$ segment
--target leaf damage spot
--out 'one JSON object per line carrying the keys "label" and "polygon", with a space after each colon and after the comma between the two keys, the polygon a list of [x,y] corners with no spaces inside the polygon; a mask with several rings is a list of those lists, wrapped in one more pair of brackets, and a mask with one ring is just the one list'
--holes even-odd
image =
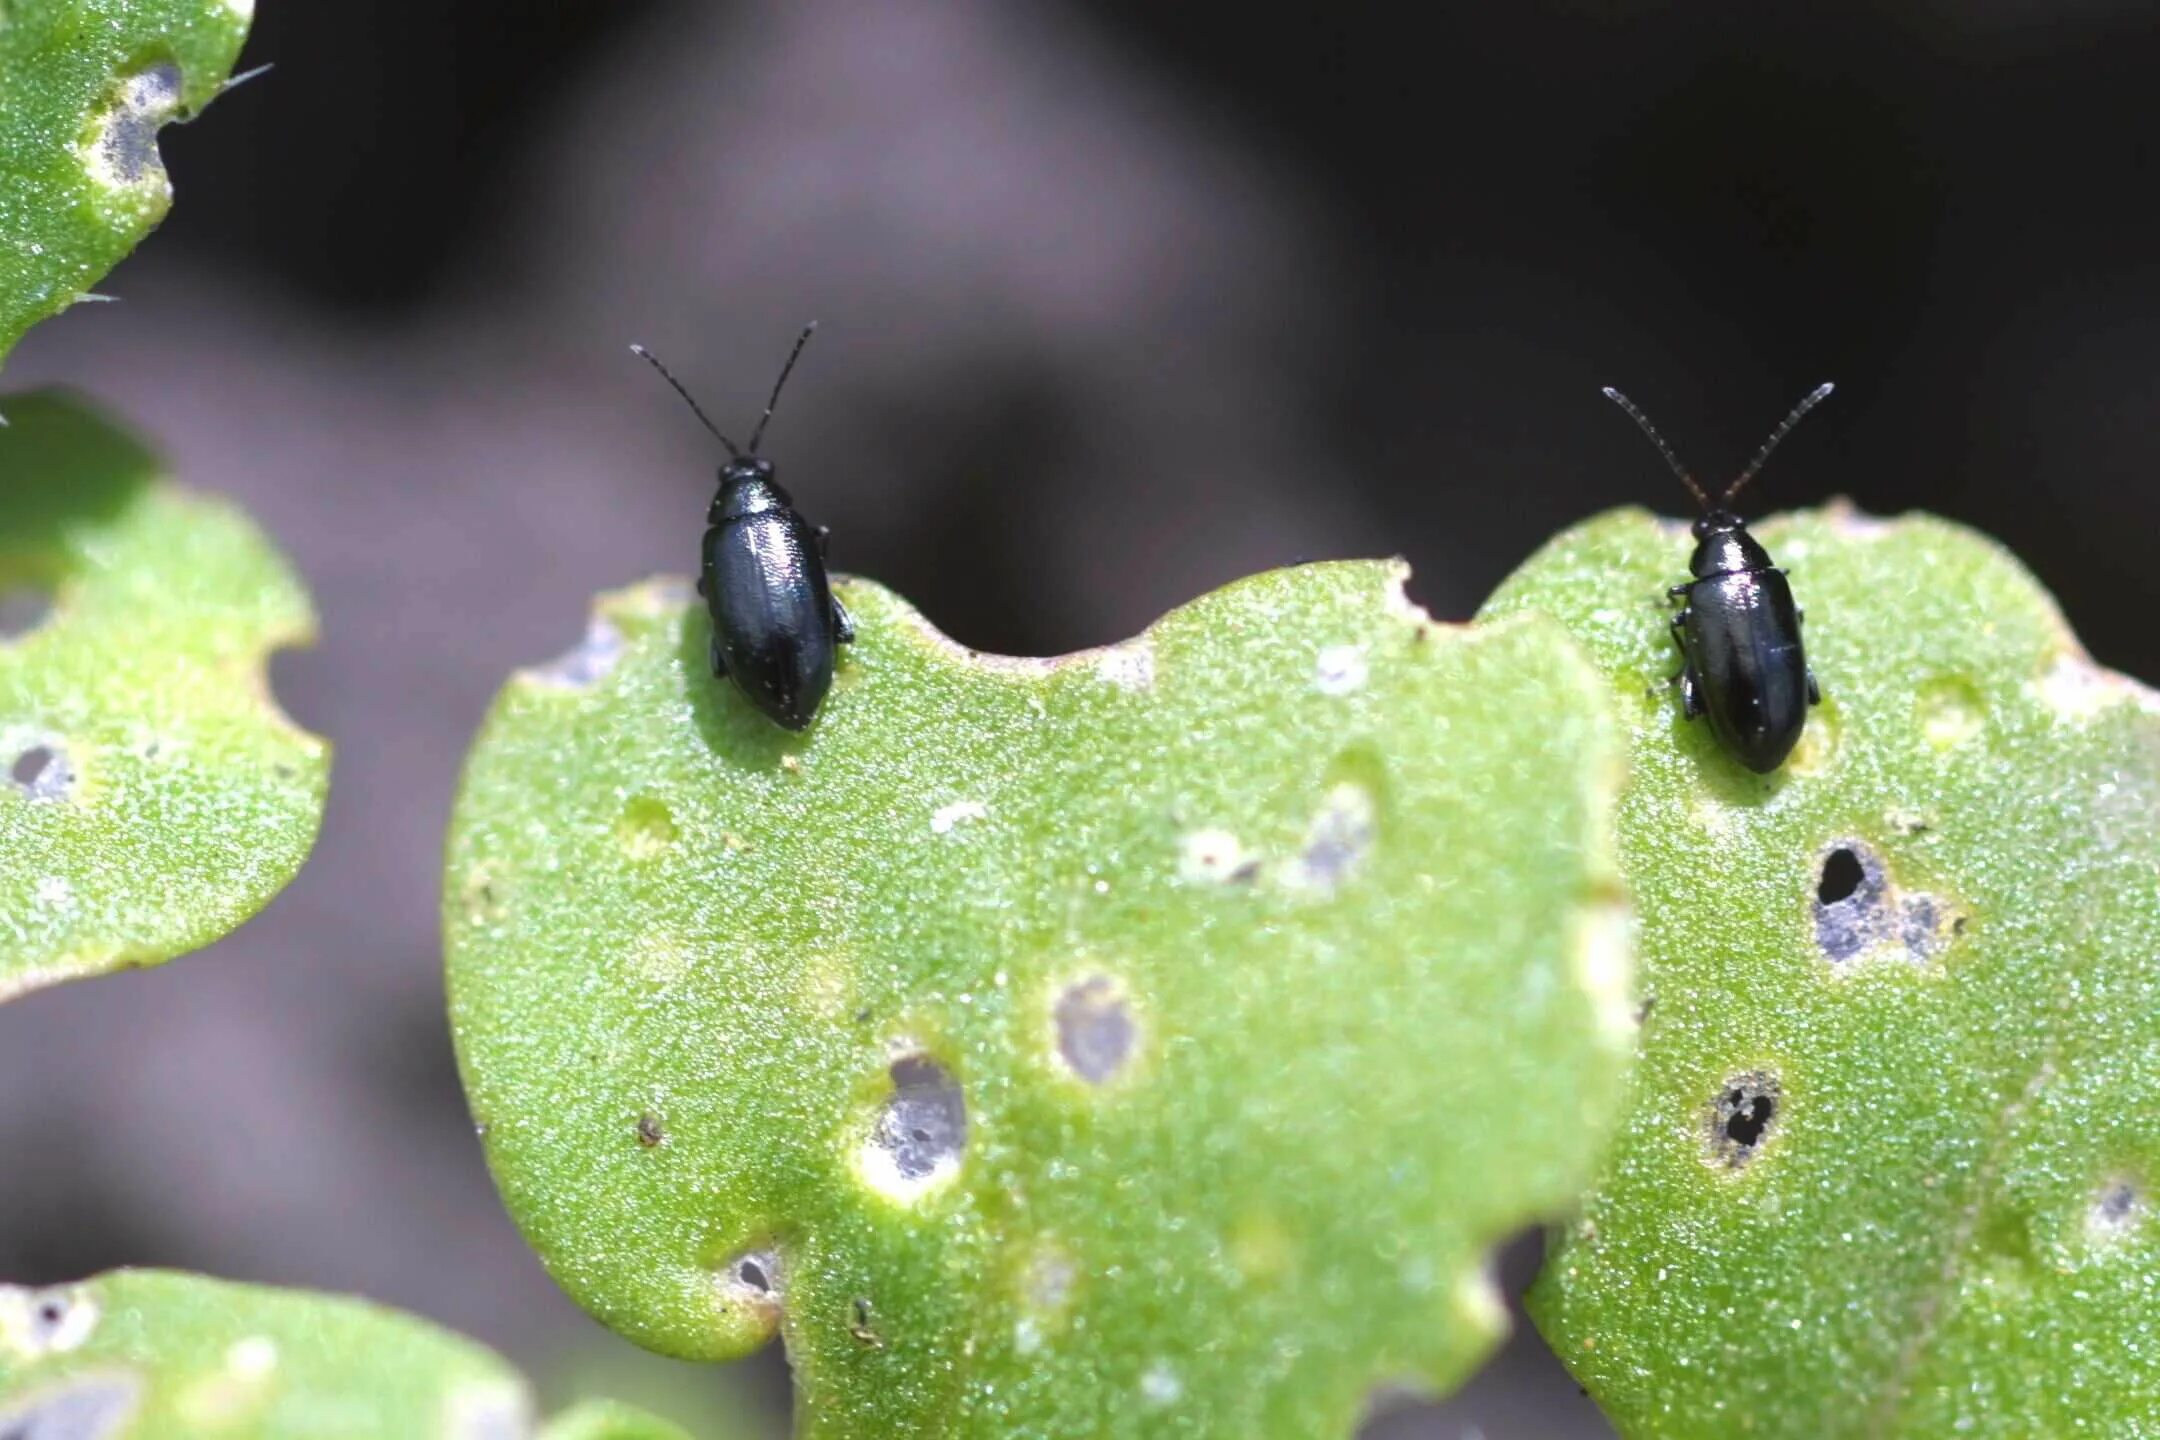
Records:
{"label": "leaf damage spot", "polygon": [[1182,838],[1179,868],[1180,877],[1188,882],[1209,883],[1249,882],[1258,874],[1259,860],[1247,855],[1239,838],[1227,830],[1208,828],[1189,833]]}
{"label": "leaf damage spot", "polygon": [[754,1346],[770,1338],[780,1326],[784,1305],[784,1261],[776,1248],[764,1247],[744,1251],[727,1260],[712,1276],[713,1297],[726,1326],[740,1340]]}
{"label": "leaf damage spot", "polygon": [[1183,1396],[1183,1384],[1174,1368],[1166,1362],[1158,1360],[1141,1376],[1140,1391],[1143,1401],[1155,1408],[1165,1408],[1178,1402]]}
{"label": "leaf damage spot", "polygon": [[577,645],[547,664],[527,670],[524,675],[533,683],[552,688],[579,691],[591,689],[612,672],[622,657],[625,642],[622,632],[613,621],[603,615],[595,615],[590,621],[584,636]]}
{"label": "leaf damage spot", "polygon": [[0,1436],[8,1440],[117,1440],[134,1419],[144,1389],[141,1378],[128,1370],[83,1373],[39,1390],[0,1410]]}
{"label": "leaf damage spot", "polygon": [[2071,722],[2087,721],[2112,704],[2131,703],[2150,714],[2160,714],[2160,694],[2124,675],[2097,665],[2079,649],[2074,647],[2058,652],[2052,665],[2034,682],[2039,699],[2062,719]]}
{"label": "leaf damage spot", "polygon": [[45,738],[17,747],[9,746],[14,752],[8,762],[6,774],[10,784],[34,801],[57,801],[66,799],[76,784],[77,774],[67,749],[58,739]]}
{"label": "leaf damage spot", "polygon": [[1283,882],[1296,889],[1324,892],[1332,891],[1351,875],[1369,853],[1378,835],[1378,812],[1373,793],[1360,783],[1344,782],[1331,786],[1310,822],[1301,851],[1283,869]]}
{"label": "leaf damage spot", "polygon": [[1119,689],[1138,692],[1148,689],[1153,685],[1155,676],[1153,647],[1146,637],[1120,644],[1106,647],[1096,653],[1094,672],[1099,679]]}
{"label": "leaf damage spot", "polygon": [[1821,857],[1811,908],[1816,945],[1834,965],[1841,965],[1881,946],[1901,952],[1915,964],[1933,959],[1965,925],[1964,917],[1929,893],[1904,891],[1892,882],[1882,859],[1873,849],[1855,838],[1834,842]]}
{"label": "leaf damage spot", "polygon": [[657,1114],[650,1112],[644,1112],[638,1118],[635,1125],[635,1135],[640,1146],[647,1149],[655,1148],[663,1144],[667,1137],[663,1122]]}
{"label": "leaf damage spot", "polygon": [[871,1349],[884,1349],[885,1340],[875,1325],[873,1306],[869,1298],[858,1296],[851,1303],[849,1333],[859,1344]]}
{"label": "leaf damage spot", "polygon": [[975,800],[960,800],[944,805],[934,812],[930,820],[930,828],[933,834],[940,835],[950,834],[963,821],[987,819],[989,813],[985,804]]}
{"label": "leaf damage spot", "polygon": [[888,1073],[891,1090],[877,1113],[859,1156],[860,1171],[871,1187],[891,1199],[911,1204],[958,1173],[967,1143],[966,1099],[957,1080],[940,1064],[922,1053],[911,1053],[891,1062]]}
{"label": "leaf damage spot", "polygon": [[1923,736],[1931,747],[1941,752],[1955,749],[1978,737],[1985,728],[1987,708],[1980,691],[1968,681],[1947,677],[1922,686],[1917,697],[1917,708]]}
{"label": "leaf damage spot", "polygon": [[1058,1055],[1073,1075],[1094,1086],[1107,1082],[1127,1063],[1134,1045],[1136,1026],[1120,985],[1109,977],[1097,974],[1065,988],[1056,1000],[1055,1013]]}
{"label": "leaf damage spot", "polygon": [[2104,1183],[2093,1196],[2086,1213],[2086,1232],[2089,1239],[2100,1244],[2110,1244],[2120,1241],[2137,1229],[2148,1216],[2151,1207],[2149,1198],[2135,1181],[2125,1176],[2117,1176]]}
{"label": "leaf damage spot", "polygon": [[116,94],[93,120],[80,150],[83,168],[92,181],[105,190],[148,190],[164,196],[171,190],[156,144],[157,131],[178,113],[183,87],[179,66],[161,61],[121,81]]}
{"label": "leaf damage spot", "polygon": [[1364,646],[1357,644],[1338,644],[1323,648],[1318,655],[1315,668],[1315,685],[1324,695],[1337,696],[1349,694],[1363,688],[1369,679],[1369,667]]}
{"label": "leaf damage spot", "polygon": [[87,1287],[75,1286],[38,1289],[0,1285],[0,1346],[27,1360],[68,1352],[79,1348],[96,1329],[100,1315],[98,1303]]}
{"label": "leaf damage spot", "polygon": [[1734,1076],[1719,1089],[1710,1107],[1708,1130],[1708,1158],[1714,1163],[1736,1171],[1751,1162],[1777,1130],[1781,1089],[1774,1073],[1758,1070]]}
{"label": "leaf damage spot", "polygon": [[475,926],[495,924],[503,918],[505,911],[494,867],[484,861],[469,871],[460,890],[460,899],[467,922]]}
{"label": "leaf damage spot", "polygon": [[669,806],[657,797],[642,795],[632,799],[624,808],[615,825],[616,838],[625,855],[633,861],[644,862],[657,858],[672,848],[680,836]]}

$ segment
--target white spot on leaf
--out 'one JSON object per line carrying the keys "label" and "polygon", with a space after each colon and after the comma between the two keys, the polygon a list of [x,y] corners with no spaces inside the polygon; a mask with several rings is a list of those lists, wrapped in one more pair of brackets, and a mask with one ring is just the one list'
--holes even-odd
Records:
{"label": "white spot on leaf", "polygon": [[1324,694],[1337,697],[1362,689],[1370,676],[1364,646],[1352,644],[1328,646],[1320,651],[1316,662],[1315,681],[1317,688]]}
{"label": "white spot on leaf", "polygon": [[962,821],[986,819],[989,812],[983,802],[972,800],[959,800],[941,807],[931,817],[930,828],[933,833],[939,835],[949,834]]}
{"label": "white spot on leaf", "polygon": [[241,1338],[228,1347],[225,1358],[226,1369],[236,1378],[246,1382],[255,1382],[266,1378],[277,1368],[279,1357],[277,1345],[270,1337],[258,1335]]}
{"label": "white spot on leaf", "polygon": [[1137,691],[1149,688],[1154,682],[1154,659],[1152,645],[1144,638],[1105,648],[1096,654],[1095,674],[1103,681],[1124,690]]}
{"label": "white spot on leaf", "polygon": [[2147,713],[2160,714],[2160,694],[2124,675],[2101,667],[2080,651],[2070,650],[2060,653],[2048,671],[2036,682],[2040,699],[2063,719],[2078,721],[2088,719],[2112,704],[2133,703]]}
{"label": "white spot on leaf", "polygon": [[1189,882],[1218,883],[1251,879],[1257,871],[1257,861],[1248,857],[1238,837],[1228,831],[1217,829],[1204,829],[1187,834],[1182,840],[1179,870],[1181,878]]}
{"label": "white spot on leaf", "polygon": [[1142,1397],[1149,1405],[1160,1408],[1175,1404],[1183,1395],[1182,1382],[1174,1369],[1164,1362],[1158,1361],[1141,1376],[1140,1389]]}
{"label": "white spot on leaf", "polygon": [[82,1345],[97,1328],[100,1307],[87,1287],[78,1286],[38,1289],[0,1285],[0,1345],[21,1358],[32,1359],[71,1351]]}

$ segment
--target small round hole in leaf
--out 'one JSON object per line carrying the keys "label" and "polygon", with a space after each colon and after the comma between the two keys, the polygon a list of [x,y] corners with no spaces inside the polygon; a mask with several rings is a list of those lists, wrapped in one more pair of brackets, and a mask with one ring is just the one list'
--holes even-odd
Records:
{"label": "small round hole in leaf", "polygon": [[875,1188],[897,1199],[913,1199],[939,1181],[957,1173],[966,1146],[967,1126],[965,1098],[958,1083],[942,1065],[925,1055],[911,1054],[894,1061],[888,1069],[892,1090],[878,1112],[862,1156],[862,1170]]}
{"label": "small round hole in leaf", "polygon": [[1859,889],[1865,877],[1865,871],[1858,857],[1850,847],[1840,846],[1832,851],[1823,864],[1817,892],[1818,901],[1825,905],[1834,904],[1849,898]]}
{"label": "small round hole in leaf", "polygon": [[56,800],[64,798],[73,786],[76,777],[65,748],[56,741],[42,741],[25,746],[7,762],[7,779],[34,800]]}
{"label": "small round hole in leaf", "polygon": [[1775,1131],[1780,1108],[1780,1089],[1776,1076],[1760,1071],[1734,1076],[1720,1088],[1710,1110],[1709,1157],[1727,1167],[1738,1168],[1752,1160]]}

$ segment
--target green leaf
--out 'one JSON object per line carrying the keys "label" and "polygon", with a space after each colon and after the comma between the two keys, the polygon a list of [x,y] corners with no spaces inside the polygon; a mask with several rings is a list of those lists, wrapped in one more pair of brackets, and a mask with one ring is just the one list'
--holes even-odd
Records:
{"label": "green leaf", "polygon": [[[584,1401],[550,1420],[539,1433],[539,1440],[689,1440],[689,1432],[670,1422],[618,1402],[603,1400]],[[718,1436],[706,1435],[702,1440],[718,1440]]]}
{"label": "green leaf", "polygon": [[0,0],[0,361],[30,326],[74,304],[161,221],[173,194],[155,143],[161,125],[192,117],[220,93],[246,37],[254,0]]}
{"label": "green leaf", "polygon": [[43,393],[10,402],[13,424],[0,431],[0,595],[49,597],[50,612],[28,632],[0,638],[0,999],[46,983],[160,961],[206,944],[246,920],[291,878],[313,843],[324,802],[328,747],[284,718],[267,690],[266,663],[271,650],[310,642],[315,626],[306,595],[286,564],[237,509],[175,488],[137,443],[73,401]]}
{"label": "green leaf", "polygon": [[1496,1238],[1571,1201],[1604,1134],[1632,1030],[1625,935],[1604,833],[1617,755],[1597,682],[1553,624],[1440,628],[1400,598],[1401,568],[1356,562],[1270,573],[1199,600],[1122,646],[1041,662],[964,652],[886,590],[858,580],[839,586],[860,630],[818,724],[804,737],[775,729],[706,669],[708,623],[683,584],[658,582],[603,597],[584,645],[507,685],[471,757],[448,848],[446,906],[452,1020],[474,1112],[506,1204],[561,1284],[604,1321],[644,1345],[687,1357],[734,1357],[784,1332],[805,1436],[1345,1435],[1377,1384],[1455,1385],[1505,1328],[1483,1257]]}
{"label": "green leaf", "polygon": [[[353,1299],[226,1282],[177,1272],[121,1269],[78,1284],[36,1290],[0,1285],[0,1434],[34,1440],[275,1440],[314,1435],[345,1440],[519,1440],[535,1433],[525,1381],[492,1351],[418,1319]],[[627,1407],[599,1402],[570,1412],[540,1432],[548,1440],[687,1440],[687,1432]]]}
{"label": "green leaf", "polygon": [[2039,1436],[2148,1434],[2160,1429],[2160,1238],[2152,1200],[2160,1169],[2160,817],[2160,697],[2090,662],[2043,591],[2006,551],[1972,532],[1926,516],[1879,522],[1840,506],[1756,527],[1806,608],[1808,651],[1825,697],[1785,770],[1756,778],[1725,759],[1661,682],[1677,667],[1663,589],[1686,575],[1686,528],[1623,510],[1561,534],[1502,587],[1487,615],[1542,610],[1562,620],[1602,665],[1633,722],[1634,771],[1619,810],[1623,865],[1638,906],[1647,1018],[1622,1136],[1532,1294],[1546,1337],[1627,1434],[1646,1436]]}

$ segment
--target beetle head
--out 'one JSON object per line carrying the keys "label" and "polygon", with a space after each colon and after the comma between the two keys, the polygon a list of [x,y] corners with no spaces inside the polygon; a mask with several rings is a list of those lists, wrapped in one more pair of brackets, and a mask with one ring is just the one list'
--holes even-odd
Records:
{"label": "beetle head", "polygon": [[769,460],[753,455],[740,455],[727,462],[718,472],[719,488],[711,507],[707,523],[716,524],[751,514],[792,507],[791,496],[776,482],[774,465]]}
{"label": "beetle head", "polygon": [[1728,511],[1714,507],[1697,519],[1692,528],[1697,544],[1690,561],[1690,570],[1697,578],[1767,568],[1772,564],[1767,552],[1748,532],[1744,520]]}

